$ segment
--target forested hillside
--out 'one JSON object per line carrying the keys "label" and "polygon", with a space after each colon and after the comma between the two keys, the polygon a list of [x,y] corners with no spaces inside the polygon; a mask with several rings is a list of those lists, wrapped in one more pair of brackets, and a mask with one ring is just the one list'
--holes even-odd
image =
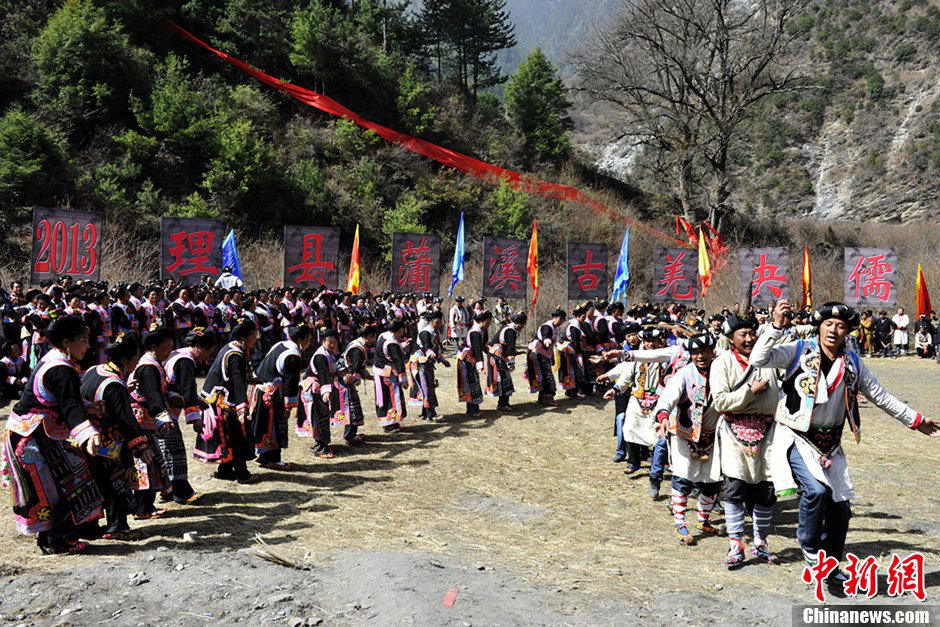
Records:
{"label": "forested hillside", "polygon": [[[337,225],[348,235],[361,223],[365,249],[377,256],[395,230],[438,231],[451,240],[461,210],[479,233],[525,235],[535,213],[558,214],[556,203],[476,181],[384,142],[372,133],[299,104],[263,86],[168,30],[163,21],[171,19],[214,45],[278,77],[324,93],[374,121],[494,163],[565,180],[570,151],[566,97],[554,69],[538,51],[510,78],[501,73],[494,54],[515,44],[513,25],[501,0],[439,0],[425,2],[420,11],[408,10],[407,2],[320,0],[193,0],[163,3],[87,0],[0,0],[0,208],[9,252],[25,255],[15,236],[23,233],[32,206],[61,206],[102,212],[129,235],[152,236],[161,215],[218,217],[250,236],[279,233],[283,223]],[[563,228],[562,216],[547,220],[545,237],[551,242]],[[490,92],[499,85],[502,100]]]}

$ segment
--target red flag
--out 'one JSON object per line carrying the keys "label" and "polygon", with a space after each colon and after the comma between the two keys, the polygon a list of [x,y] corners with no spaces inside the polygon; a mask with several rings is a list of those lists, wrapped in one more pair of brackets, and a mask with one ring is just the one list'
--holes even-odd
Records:
{"label": "red flag", "polygon": [[916,283],[916,313],[918,317],[929,314],[932,309],[932,306],[925,278],[921,264],[918,264]]}
{"label": "red flag", "polygon": [[538,223],[535,219],[533,223],[527,262],[527,270],[529,277],[530,286],[532,287],[533,293],[531,304],[534,313],[538,297],[539,289],[538,243]]}
{"label": "red flag", "polygon": [[691,246],[698,246],[698,235],[693,225],[684,218],[680,216],[675,216],[675,232],[677,237],[682,237],[684,232]]}
{"label": "red flag", "polygon": [[589,196],[576,188],[546,181],[488,163],[409,135],[399,132],[366,119],[327,96],[276,78],[220,50],[214,48],[188,31],[172,22],[165,22],[169,28],[194,44],[198,45],[266,85],[287,95],[306,105],[335,116],[344,118],[409,151],[428,158],[477,178],[495,183],[504,181],[514,189],[547,198],[575,203],[614,220],[622,221],[658,238],[674,244],[685,244],[639,220],[629,217]]}

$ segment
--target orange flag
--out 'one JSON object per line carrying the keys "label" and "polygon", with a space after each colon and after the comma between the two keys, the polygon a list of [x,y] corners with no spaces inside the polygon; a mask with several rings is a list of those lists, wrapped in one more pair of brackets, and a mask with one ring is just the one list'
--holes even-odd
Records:
{"label": "orange flag", "polygon": [[804,247],[803,251],[802,272],[802,307],[812,306],[812,272],[808,247]]}
{"label": "orange flag", "polygon": [[701,285],[702,297],[706,296],[712,280],[712,270],[705,239],[704,232],[701,232],[698,241],[698,272]]}
{"label": "orange flag", "polygon": [[530,285],[533,291],[531,306],[534,310],[538,298],[539,288],[538,244],[538,224],[537,220],[533,220],[532,232],[530,240],[527,263],[527,269]]}
{"label": "orange flag", "polygon": [[918,264],[916,283],[916,310],[917,316],[928,315],[932,308],[932,306],[925,278],[921,264]]}
{"label": "orange flag", "polygon": [[348,279],[346,291],[354,294],[358,294],[360,289],[360,280],[361,276],[360,263],[359,230],[359,225],[357,224],[355,234],[351,260],[349,268]]}

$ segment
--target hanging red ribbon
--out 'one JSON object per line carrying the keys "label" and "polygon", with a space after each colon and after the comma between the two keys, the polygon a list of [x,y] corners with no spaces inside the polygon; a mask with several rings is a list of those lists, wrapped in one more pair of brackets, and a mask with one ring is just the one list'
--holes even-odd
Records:
{"label": "hanging red ribbon", "polygon": [[328,113],[351,121],[363,128],[371,130],[384,139],[415,153],[485,181],[497,183],[504,179],[512,188],[544,197],[574,203],[588,208],[613,220],[620,220],[646,232],[653,236],[681,246],[690,247],[687,243],[616,211],[572,187],[548,182],[490,164],[391,129],[367,120],[334,100],[323,95],[273,77],[224,52],[216,49],[173,22],[167,22],[168,27],[183,37],[207,50],[263,83],[294,98],[307,105]]}

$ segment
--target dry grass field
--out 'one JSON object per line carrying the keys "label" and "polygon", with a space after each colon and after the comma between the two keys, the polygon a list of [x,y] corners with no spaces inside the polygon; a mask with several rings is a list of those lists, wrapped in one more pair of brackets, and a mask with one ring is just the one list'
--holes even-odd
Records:
{"label": "dry grass field", "polygon": [[[692,548],[677,544],[663,498],[654,503],[646,495],[646,469],[628,477],[610,459],[613,446],[611,404],[562,402],[556,410],[541,411],[524,391],[514,396],[517,411],[499,416],[488,399],[481,417],[467,418],[455,401],[453,370],[441,369],[441,394],[446,421],[433,424],[410,419],[401,433],[385,435],[367,421],[370,446],[354,450],[339,446],[336,460],[314,460],[307,441],[293,438],[287,459],[299,465],[296,472],[278,473],[255,468],[257,482],[242,486],[211,480],[209,467],[192,463],[193,483],[203,496],[194,506],[173,506],[165,520],[134,524],[141,538],[136,542],[96,542],[92,554],[75,557],[40,557],[32,539],[16,536],[10,515],[0,517],[0,574],[34,575],[117,563],[163,546],[171,552],[236,550],[255,545],[259,535],[278,556],[316,568],[326,567],[339,551],[361,551],[426,554],[509,573],[520,580],[553,592],[558,599],[625,600],[640,607],[653,605],[665,593],[715,596],[733,600],[767,598],[810,603],[810,592],[800,581],[794,500],[781,502],[772,545],[784,562],[779,566],[753,565],[728,573],[720,563],[726,549],[725,538],[706,538]],[[868,405],[863,410],[862,444],[846,444],[857,492],[847,549],[861,556],[875,555],[885,569],[891,552],[926,554],[928,600],[940,593],[940,497],[932,486],[940,460],[940,443],[907,430]],[[929,416],[940,416],[940,366],[909,358],[869,362],[888,388]],[[186,532],[196,532],[196,543],[183,540]]]}

